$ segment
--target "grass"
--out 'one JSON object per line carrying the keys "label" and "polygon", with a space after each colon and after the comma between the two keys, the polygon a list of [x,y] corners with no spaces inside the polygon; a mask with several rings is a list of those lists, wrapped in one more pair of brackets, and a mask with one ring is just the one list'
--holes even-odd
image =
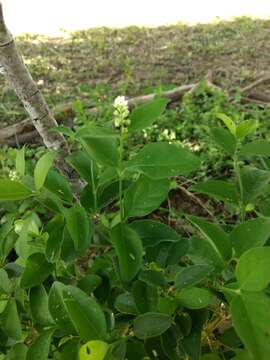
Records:
{"label": "grass", "polygon": [[[250,81],[263,72],[268,71],[269,59],[270,35],[270,20],[254,20],[243,17],[230,22],[221,22],[212,24],[189,26],[181,24],[154,28],[129,27],[124,29],[117,29],[101,28],[82,31],[70,34],[70,38],[51,38],[35,35],[26,35],[17,38],[17,44],[34,78],[51,106],[67,101],[74,100],[78,97],[89,100],[95,105],[121,94],[132,96],[149,92],[158,87],[169,88],[202,79],[211,68],[214,72],[215,81],[226,88],[237,87]],[[2,101],[0,106],[1,126],[17,121],[25,117],[25,113],[9,85],[1,77],[0,86],[0,96]]]}

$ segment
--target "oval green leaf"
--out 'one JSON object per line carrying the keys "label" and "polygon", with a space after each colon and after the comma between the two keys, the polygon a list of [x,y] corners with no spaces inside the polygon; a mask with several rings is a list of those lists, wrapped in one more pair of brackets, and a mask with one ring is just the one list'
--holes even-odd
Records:
{"label": "oval green leaf", "polygon": [[133,171],[138,171],[153,179],[162,179],[180,175],[186,175],[192,171],[196,170],[200,164],[200,160],[188,150],[178,146],[164,142],[156,142],[158,143],[146,144],[134,158],[126,163],[126,169]]}
{"label": "oval green leaf", "polygon": [[134,335],[138,338],[144,340],[150,338],[159,336],[163,333],[171,326],[172,322],[172,321],[171,317],[165,314],[157,313],[153,313],[149,312],[141,315],[137,317],[134,321]]}
{"label": "oval green leaf", "polygon": [[52,167],[55,155],[53,152],[46,152],[37,162],[34,171],[34,176],[35,186],[37,190],[41,189],[43,186],[45,182],[49,169]]}

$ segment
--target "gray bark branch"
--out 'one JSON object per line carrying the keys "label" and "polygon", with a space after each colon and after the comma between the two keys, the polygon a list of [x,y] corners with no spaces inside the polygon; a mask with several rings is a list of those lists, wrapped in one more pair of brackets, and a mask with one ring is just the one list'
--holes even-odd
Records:
{"label": "gray bark branch", "polygon": [[19,53],[14,40],[7,28],[4,21],[2,5],[0,1],[0,63],[2,71],[12,85],[18,97],[21,101],[30,118],[34,128],[41,137],[45,146],[50,149],[57,150],[66,148],[66,142],[63,136],[58,133],[49,131],[58,125],[50,110],[43,96],[36,85],[20,54]]}

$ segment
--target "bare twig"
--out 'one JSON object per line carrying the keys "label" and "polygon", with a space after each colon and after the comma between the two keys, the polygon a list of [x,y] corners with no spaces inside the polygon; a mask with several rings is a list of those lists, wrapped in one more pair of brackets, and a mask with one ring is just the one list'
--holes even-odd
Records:
{"label": "bare twig", "polygon": [[261,77],[248,85],[240,89],[241,93],[243,93],[247,92],[260,85],[264,83],[266,83],[270,81],[270,74],[267,74],[262,77]]}

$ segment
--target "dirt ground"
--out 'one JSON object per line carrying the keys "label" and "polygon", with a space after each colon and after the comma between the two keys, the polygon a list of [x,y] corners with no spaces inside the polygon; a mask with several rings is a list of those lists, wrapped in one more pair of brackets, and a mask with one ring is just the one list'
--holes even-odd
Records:
{"label": "dirt ground", "polygon": [[[199,80],[203,78],[209,70],[213,70],[215,82],[226,88],[238,87],[253,80],[268,71],[270,64],[270,20],[252,20],[248,18],[240,18],[233,21],[203,25],[189,26],[180,24],[172,26],[153,28],[130,27],[123,29],[102,28],[83,31],[71,34],[68,39],[60,38],[48,38],[39,36],[27,35],[16,39],[18,46],[34,78],[51,106],[67,101],[74,100],[78,97],[84,97],[94,105],[107,98],[120,94],[131,96],[146,93],[158,87],[165,89]],[[25,114],[13,91],[1,75],[0,84],[0,115],[1,127],[24,118]],[[263,89],[267,91],[267,86]]]}

